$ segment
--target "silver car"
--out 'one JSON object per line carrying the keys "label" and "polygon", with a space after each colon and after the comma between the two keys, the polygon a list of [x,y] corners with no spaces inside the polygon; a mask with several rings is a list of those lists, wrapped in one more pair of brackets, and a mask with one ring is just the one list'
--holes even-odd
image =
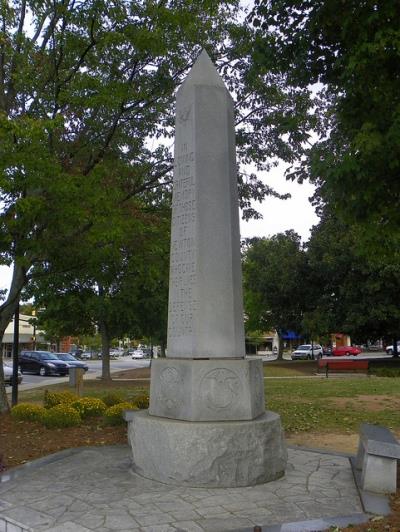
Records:
{"label": "silver car", "polygon": [[[4,380],[5,384],[12,384],[12,382],[13,368],[7,364],[3,363]],[[20,384],[22,381],[22,375],[20,371],[18,371],[18,383]]]}
{"label": "silver car", "polygon": [[322,346],[318,344],[304,344],[299,346],[296,350],[292,352],[291,356],[292,360],[301,359],[314,359],[322,356],[323,350]]}

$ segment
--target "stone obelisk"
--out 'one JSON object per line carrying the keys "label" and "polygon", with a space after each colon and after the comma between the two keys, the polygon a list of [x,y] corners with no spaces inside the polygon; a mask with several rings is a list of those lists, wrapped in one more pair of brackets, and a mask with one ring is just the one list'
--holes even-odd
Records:
{"label": "stone obelisk", "polygon": [[284,474],[287,456],[279,415],[265,410],[263,369],[261,360],[245,360],[240,247],[233,105],[232,98],[207,54],[203,50],[177,94],[171,244],[167,358],[153,360],[151,372],[150,407],[146,412],[127,411],[128,432],[133,454],[133,469],[145,477],[176,485],[217,487],[250,485],[274,480]]}

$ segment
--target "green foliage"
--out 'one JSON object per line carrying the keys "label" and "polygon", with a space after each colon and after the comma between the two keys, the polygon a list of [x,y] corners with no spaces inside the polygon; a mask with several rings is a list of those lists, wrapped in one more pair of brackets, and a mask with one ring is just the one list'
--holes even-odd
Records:
{"label": "green foliage", "polygon": [[79,398],[77,395],[67,391],[63,392],[51,392],[46,389],[44,393],[43,403],[45,408],[48,409],[60,404],[70,405]]}
{"label": "green foliage", "polygon": [[16,419],[22,421],[41,421],[43,418],[45,412],[44,408],[38,405],[29,403],[20,403],[11,408],[11,416]]}
{"label": "green foliage", "polygon": [[107,409],[104,413],[104,419],[106,424],[111,425],[117,425],[126,423],[123,417],[123,412],[126,410],[135,410],[138,408],[131,403],[127,402],[123,402],[112,406]]}
{"label": "green foliage", "polygon": [[107,407],[105,403],[100,399],[92,397],[83,397],[71,403],[71,407],[75,409],[79,413],[81,418],[84,419],[90,417],[94,417],[101,416],[105,411]]}
{"label": "green foliage", "polygon": [[372,367],[370,370],[370,373],[379,377],[399,378],[400,376],[400,366],[399,368],[389,367],[375,367],[377,368]]}
{"label": "green foliage", "polygon": [[[0,309],[0,337],[15,311],[17,295],[27,287],[25,298],[35,297],[37,305],[47,308],[40,320],[51,338],[69,334],[92,334],[97,324],[102,335],[103,347],[113,336],[144,334],[165,343],[168,269],[168,223],[173,162],[170,139],[173,133],[175,93],[202,48],[209,51],[236,100],[237,152],[242,166],[254,161],[258,169],[268,169],[278,156],[288,162],[301,153],[310,127],[310,117],[301,94],[285,86],[280,75],[251,66],[249,58],[253,42],[253,31],[239,12],[239,0],[216,2],[208,0],[173,2],[118,2],[111,4],[94,0],[49,4],[43,0],[28,3],[5,0],[1,2],[0,165],[0,263],[13,264],[15,272],[8,300]],[[242,171],[237,179],[245,218],[255,214],[250,200],[278,194],[255,175]],[[0,382],[0,411],[7,403],[4,386]],[[105,356],[103,378],[109,377]]]}
{"label": "green foliage", "polygon": [[107,407],[110,407],[120,403],[124,402],[124,397],[122,393],[112,392],[108,392],[107,394],[101,397],[101,399]]}
{"label": "green foliage", "polygon": [[307,98],[310,84],[314,84],[316,96],[305,104],[313,107],[316,120],[315,129],[318,140],[289,172],[289,177],[300,181],[309,177],[318,187],[314,199],[322,208],[327,204],[346,223],[361,227],[357,246],[368,249],[369,253],[387,257],[397,256],[398,261],[400,214],[397,199],[400,193],[400,153],[399,149],[400,127],[400,78],[395,74],[400,66],[400,30],[399,26],[400,6],[398,2],[350,1],[341,3],[339,10],[337,1],[311,2],[292,0],[257,1],[252,17],[257,33],[253,57],[256,68],[270,68],[283,76]]}
{"label": "green foliage", "polygon": [[286,330],[301,330],[302,322],[302,316],[307,300],[307,293],[306,270],[307,266],[305,253],[301,246],[300,237],[292,231],[288,231],[269,238],[249,240],[244,256],[243,269],[245,310],[247,318],[246,330],[262,330],[267,331],[275,328],[279,333]]}
{"label": "green foliage", "polygon": [[137,396],[133,398],[133,404],[139,409],[145,409],[149,408],[149,404],[150,398],[148,394],[144,395],[143,393],[143,395]]}
{"label": "green foliage", "polygon": [[46,410],[45,411],[42,421],[45,426],[50,429],[55,428],[64,428],[68,427],[77,426],[81,423],[81,417],[76,409],[71,406],[67,404],[59,404]]}
{"label": "green foliage", "polygon": [[309,296],[316,304],[316,308],[311,312],[305,314],[304,320],[310,321],[320,334],[335,331],[349,333],[354,341],[364,342],[368,339],[393,338],[399,332],[400,312],[396,295],[400,289],[400,269],[395,257],[381,261],[359,250],[358,244],[361,238],[358,228],[343,223],[338,217],[326,209],[320,224],[314,228],[308,245],[307,254],[310,275],[309,284]]}

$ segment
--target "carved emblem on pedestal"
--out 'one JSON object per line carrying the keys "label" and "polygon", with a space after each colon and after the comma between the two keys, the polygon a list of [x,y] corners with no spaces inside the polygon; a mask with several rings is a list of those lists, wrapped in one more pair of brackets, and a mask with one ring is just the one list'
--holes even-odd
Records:
{"label": "carved emblem on pedestal", "polygon": [[183,381],[181,376],[177,369],[173,367],[166,367],[162,372],[160,376],[160,389],[158,393],[158,399],[164,402],[164,403],[168,409],[174,409],[178,407],[182,402],[181,392],[183,388]]}
{"label": "carved emblem on pedestal", "polygon": [[225,409],[231,407],[238,399],[241,394],[241,388],[242,386],[239,378],[235,372],[222,368],[217,368],[206,373],[203,377],[200,384],[200,394],[203,400],[210,409],[217,410]]}

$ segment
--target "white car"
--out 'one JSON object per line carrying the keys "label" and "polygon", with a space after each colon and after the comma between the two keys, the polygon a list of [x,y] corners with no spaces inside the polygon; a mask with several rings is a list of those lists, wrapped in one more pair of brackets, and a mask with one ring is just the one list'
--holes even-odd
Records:
{"label": "white car", "polygon": [[[12,384],[12,382],[13,368],[10,366],[4,363],[3,365],[4,379],[5,384]],[[18,383],[19,385],[22,381],[22,375],[20,371],[18,371]]]}
{"label": "white car", "polygon": [[318,344],[305,344],[299,346],[296,350],[292,352],[291,356],[292,360],[299,359],[314,359],[322,356],[323,350],[322,346]]}
{"label": "white car", "polygon": [[80,354],[79,358],[83,360],[88,360],[92,359],[92,353],[88,351],[85,351]]}
{"label": "white car", "polygon": [[[386,353],[389,355],[393,355],[394,351],[394,346],[392,345],[386,347]],[[397,351],[399,355],[400,353],[400,341],[398,341],[397,344]]]}
{"label": "white car", "polygon": [[145,356],[144,352],[140,349],[137,349],[133,351],[132,355],[132,359],[144,359],[145,357]]}

